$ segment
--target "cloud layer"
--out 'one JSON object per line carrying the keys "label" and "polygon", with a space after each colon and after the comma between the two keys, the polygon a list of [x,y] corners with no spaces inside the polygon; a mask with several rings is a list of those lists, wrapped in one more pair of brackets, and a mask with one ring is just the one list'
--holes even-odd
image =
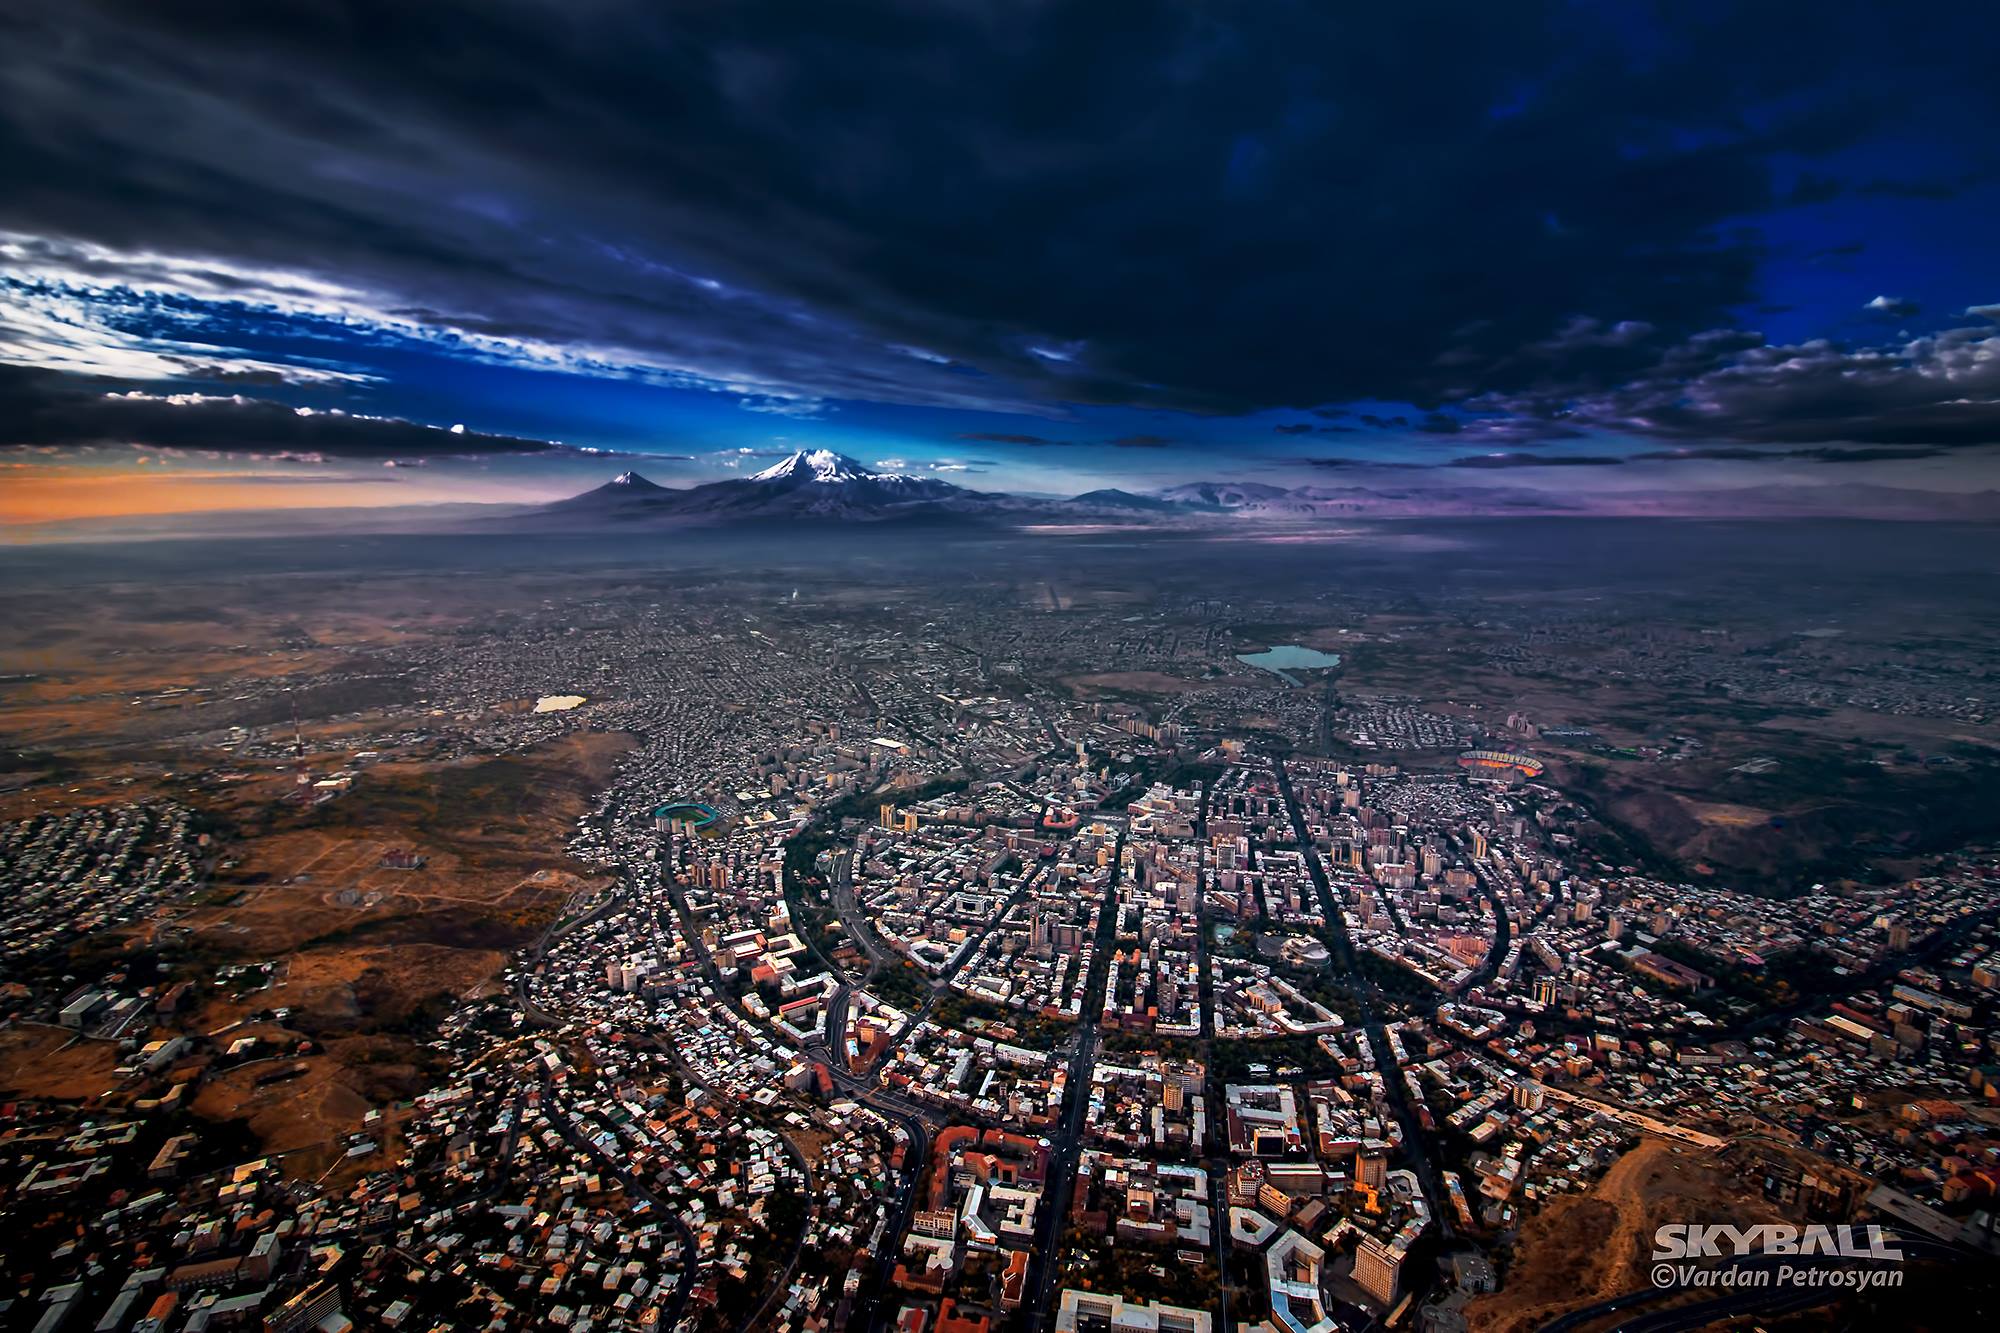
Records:
{"label": "cloud layer", "polygon": [[[1766,219],[1837,198],[1947,200],[1992,178],[1994,16],[1972,8],[1896,22],[1868,3],[1675,5],[1669,17],[1547,0],[1398,7],[1048,3],[538,3],[533,0],[295,0],[279,6],[51,0],[1,18],[0,363],[99,377],[75,394],[40,381],[15,443],[215,434],[287,447],[437,451],[414,421],[342,417],[208,392],[217,386],[389,393],[377,373],[342,356],[360,345],[709,391],[751,412],[813,419],[859,403],[1070,418],[1089,406],[1227,415],[1357,404],[1357,412],[1275,425],[1283,436],[1378,432],[1493,449],[1456,465],[1488,468],[1589,431],[1742,448],[1966,447],[2000,440],[2000,346],[1983,320],[1903,334],[1925,305],[1885,282],[1842,300],[1850,328],[1777,347],[1746,331],[1778,244]],[[1856,163],[1889,136],[1919,132],[1938,169],[1893,174]],[[1056,430],[965,430],[957,438],[1030,448],[1076,442]],[[1158,451],[1180,436],[1112,425],[1090,442]],[[265,348],[271,324],[324,356]],[[465,448],[527,449],[533,440],[462,436]]]}
{"label": "cloud layer", "polygon": [[[2000,328],[1984,322],[1881,347],[1843,347],[1823,339],[1790,346],[1767,346],[1757,335],[1712,331],[1665,350],[1621,383],[1603,388],[1586,382],[1546,383],[1529,392],[1486,394],[1472,405],[1497,415],[1497,429],[1528,439],[1545,430],[1553,437],[1569,436],[1582,427],[1657,439],[1734,442],[1746,445],[1857,445],[1959,448],[2000,444]],[[1847,450],[1844,462],[1890,455]],[[1740,451],[1708,450],[1710,458],[1744,457]]]}
{"label": "cloud layer", "polygon": [[552,448],[547,442],[469,430],[461,425],[440,428],[396,418],[354,414],[343,410],[296,407],[240,395],[174,394],[92,388],[71,377],[48,372],[0,367],[0,421],[5,421],[9,446],[65,449],[80,446],[123,445],[281,457],[384,459],[406,465],[439,456],[540,453]]}

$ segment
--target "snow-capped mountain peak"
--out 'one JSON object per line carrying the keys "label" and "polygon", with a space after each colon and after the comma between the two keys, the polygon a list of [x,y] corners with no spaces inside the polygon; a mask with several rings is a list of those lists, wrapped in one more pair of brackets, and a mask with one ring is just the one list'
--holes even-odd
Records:
{"label": "snow-capped mountain peak", "polygon": [[998,500],[932,477],[877,471],[833,450],[821,449],[796,451],[771,467],[750,476],[730,478],[682,489],[660,487],[631,472],[593,490],[550,506],[551,511],[567,515],[595,511],[625,522],[638,515],[715,519],[791,518],[865,520],[932,515],[942,506],[964,512],[989,508]]}
{"label": "snow-capped mountain peak", "polygon": [[857,480],[878,479],[889,475],[872,471],[856,460],[828,449],[795,451],[782,461],[751,476],[749,480],[759,482],[806,480],[823,483],[837,483]]}

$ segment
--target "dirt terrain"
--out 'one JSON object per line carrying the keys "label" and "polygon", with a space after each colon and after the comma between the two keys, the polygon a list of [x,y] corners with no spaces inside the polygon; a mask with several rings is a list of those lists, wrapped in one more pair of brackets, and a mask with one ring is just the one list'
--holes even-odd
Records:
{"label": "dirt terrain", "polygon": [[1471,1333],[1527,1333],[1563,1313],[1645,1286],[1654,1229],[1666,1222],[1732,1222],[1740,1225],[1781,1218],[1738,1172],[1736,1163],[1718,1159],[1714,1153],[1649,1137],[1618,1160],[1588,1193],[1557,1198],[1541,1208],[1522,1227],[1501,1292],[1475,1298],[1465,1310]]}
{"label": "dirt terrain", "polygon": [[0,1097],[32,1096],[86,1102],[114,1089],[120,1081],[115,1071],[116,1051],[110,1044],[79,1040],[76,1034],[57,1027],[35,1025],[12,1027],[0,1032]]}
{"label": "dirt terrain", "polygon": [[[346,1158],[347,1139],[374,1109],[387,1118],[366,1128],[390,1156],[396,1151],[394,1105],[428,1086],[438,1074],[421,1042],[456,1000],[490,985],[513,951],[552,921],[572,899],[596,893],[602,882],[566,856],[566,839],[630,743],[620,734],[579,732],[517,754],[444,763],[387,761],[359,770],[349,791],[317,805],[286,801],[295,784],[288,772],[264,768],[237,781],[190,786],[147,764],[70,789],[37,788],[0,801],[0,811],[13,817],[67,805],[167,795],[197,807],[215,826],[214,871],[203,892],[90,947],[106,959],[141,958],[166,980],[188,976],[197,982],[194,1003],[148,1035],[179,1031],[262,1037],[259,1060],[201,1075],[191,1110],[206,1119],[242,1122],[263,1150],[283,1156],[287,1172],[307,1179],[379,1168],[385,1156]],[[120,1090],[116,1046],[47,1026],[0,1031],[0,1095],[89,1101]],[[306,1068],[299,1076],[259,1083],[260,1077],[300,1058]]]}
{"label": "dirt terrain", "polygon": [[1099,694],[1139,694],[1172,695],[1214,687],[1231,678],[1220,678],[1214,681],[1187,679],[1153,671],[1104,673],[1067,678],[1064,683],[1079,697],[1094,697]]}
{"label": "dirt terrain", "polygon": [[562,852],[569,833],[627,745],[623,737],[585,731],[518,755],[443,764],[385,764],[361,770],[348,792],[315,807],[273,802],[237,813],[234,864],[217,871],[210,906],[191,912],[181,923],[203,947],[244,956],[279,954],[353,938],[371,946],[391,939],[509,950],[545,922],[569,897],[592,886]]}
{"label": "dirt terrain", "polygon": [[[371,649],[405,642],[454,622],[415,603],[380,612],[360,611],[325,588],[288,590],[293,600],[255,601],[238,589],[202,605],[164,606],[149,591],[114,585],[80,607],[73,598],[27,591],[10,598],[9,676],[0,686],[0,735],[12,746],[49,746],[71,753],[129,747],[152,738],[248,720],[274,721],[291,714],[295,700],[266,690],[246,705],[245,690],[296,677],[301,687],[297,710],[303,718],[401,702],[395,681],[367,679],[382,668],[367,655]],[[299,616],[311,605],[313,632],[303,630]]]}

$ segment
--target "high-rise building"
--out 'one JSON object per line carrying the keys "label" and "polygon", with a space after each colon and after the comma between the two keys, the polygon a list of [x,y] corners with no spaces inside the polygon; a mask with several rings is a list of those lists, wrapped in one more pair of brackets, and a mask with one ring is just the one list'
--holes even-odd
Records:
{"label": "high-rise building", "polygon": [[1353,1272],[1355,1282],[1375,1301],[1386,1309],[1394,1306],[1400,1291],[1400,1270],[1404,1257],[1403,1251],[1384,1244],[1373,1237],[1364,1237],[1356,1251]]}
{"label": "high-rise building", "polygon": [[341,1298],[339,1286],[331,1282],[320,1282],[298,1293],[265,1319],[265,1328],[273,1333],[293,1333],[319,1324],[341,1310]]}

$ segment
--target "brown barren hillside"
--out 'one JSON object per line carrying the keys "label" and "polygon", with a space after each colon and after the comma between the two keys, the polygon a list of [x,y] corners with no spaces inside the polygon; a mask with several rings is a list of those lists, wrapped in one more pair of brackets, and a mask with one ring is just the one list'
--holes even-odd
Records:
{"label": "brown barren hillside", "polygon": [[1647,1262],[1655,1228],[1669,1222],[1731,1222],[1740,1225],[1781,1218],[1731,1163],[1708,1151],[1649,1137],[1619,1159],[1588,1193],[1554,1198],[1523,1224],[1501,1291],[1476,1298],[1466,1309],[1471,1333],[1528,1333],[1564,1313],[1648,1285]]}

